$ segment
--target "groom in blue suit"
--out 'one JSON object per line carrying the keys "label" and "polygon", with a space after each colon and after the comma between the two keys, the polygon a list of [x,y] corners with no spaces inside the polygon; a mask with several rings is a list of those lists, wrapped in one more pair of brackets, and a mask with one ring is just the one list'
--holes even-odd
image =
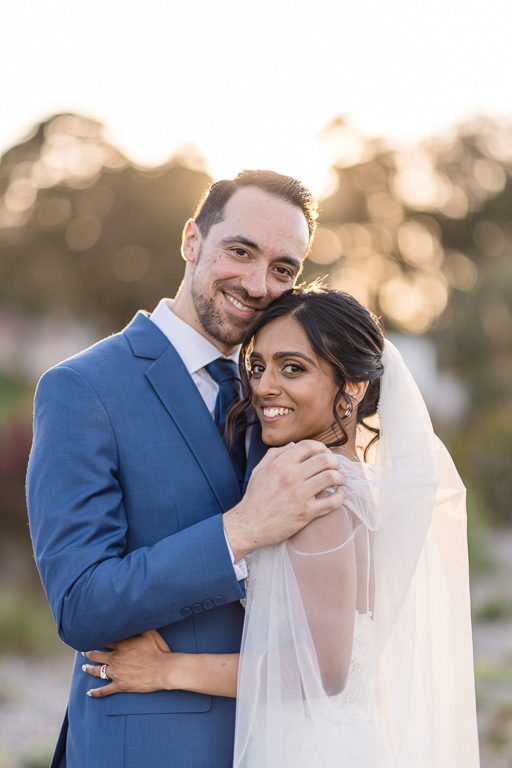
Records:
{"label": "groom in blue suit", "polygon": [[[244,555],[253,549],[287,538],[316,516],[340,505],[340,497],[316,498],[323,488],[341,483],[333,457],[323,445],[311,442],[269,451],[254,470],[243,500],[238,475],[214,420],[219,385],[205,367],[220,357],[236,360],[237,346],[250,324],[270,302],[294,284],[314,233],[316,206],[310,194],[298,181],[270,172],[255,171],[214,184],[184,231],[182,253],[186,263],[184,280],[174,301],[163,299],[151,316],[141,311],[126,329],[48,371],[39,382],[35,401],[34,438],[27,479],[27,497],[35,557],[61,639],[79,651],[97,648],[156,627],[172,650],[191,653],[230,653],[239,651],[243,620]],[[124,694],[98,699],[86,696],[92,679],[81,671],[82,657],[78,655],[73,674],[69,704],[52,765],[70,768],[165,766],[172,768],[231,768],[235,700],[184,691],[161,691],[149,694]],[[264,454],[256,427],[247,438],[248,465],[245,479]]]}

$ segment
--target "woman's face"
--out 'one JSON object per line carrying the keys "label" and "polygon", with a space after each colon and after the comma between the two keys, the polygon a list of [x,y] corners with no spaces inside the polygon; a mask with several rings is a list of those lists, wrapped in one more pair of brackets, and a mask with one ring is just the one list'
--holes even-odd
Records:
{"label": "woman's face", "polygon": [[252,373],[251,383],[253,403],[262,427],[262,439],[266,445],[278,446],[304,439],[313,439],[328,443],[333,441],[333,403],[338,390],[328,364],[315,353],[304,330],[298,321],[290,316],[274,320],[257,332],[254,341],[254,348],[250,358]]}

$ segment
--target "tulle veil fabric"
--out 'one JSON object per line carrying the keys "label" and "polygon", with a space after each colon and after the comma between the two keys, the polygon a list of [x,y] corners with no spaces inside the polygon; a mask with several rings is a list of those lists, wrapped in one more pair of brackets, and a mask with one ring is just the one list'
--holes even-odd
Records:
{"label": "tulle veil fabric", "polygon": [[466,527],[465,490],[446,449],[434,434],[425,404],[397,349],[386,340],[378,417],[381,434],[368,462],[357,463],[340,456],[340,468],[345,476],[345,503],[341,509],[312,524],[287,542],[259,550],[251,556],[246,612],[239,673],[234,768],[466,768],[479,766],[474,686]]}

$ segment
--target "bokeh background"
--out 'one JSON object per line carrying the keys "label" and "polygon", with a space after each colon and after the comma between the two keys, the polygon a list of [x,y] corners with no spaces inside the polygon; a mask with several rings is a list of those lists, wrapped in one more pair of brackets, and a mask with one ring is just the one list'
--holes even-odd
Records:
{"label": "bokeh background", "polygon": [[31,411],[34,386],[44,369],[123,327],[139,308],[153,309],[163,294],[172,296],[184,271],[179,251],[182,228],[210,180],[231,176],[243,168],[270,168],[302,178],[320,198],[320,226],[304,275],[353,293],[376,312],[404,353],[428,403],[437,430],[451,450],[468,489],[469,531],[482,766],[512,766],[512,476],[512,186],[511,11],[506,2],[431,2],[428,6],[397,0],[359,3],[355,8],[339,2],[196,2],[193,8],[151,0],[132,10],[116,0],[37,4],[24,0],[2,11],[0,130],[0,719],[0,768],[46,766],[65,708],[72,652],[59,642],[32,559],[24,498],[24,480],[31,439]]}

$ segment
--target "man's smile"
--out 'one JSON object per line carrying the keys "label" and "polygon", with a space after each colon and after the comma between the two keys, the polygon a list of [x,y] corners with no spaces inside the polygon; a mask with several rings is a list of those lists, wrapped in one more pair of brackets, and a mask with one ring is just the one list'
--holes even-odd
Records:
{"label": "man's smile", "polygon": [[257,312],[261,312],[263,309],[263,307],[252,307],[244,304],[233,296],[229,294],[222,290],[222,294],[233,307],[245,315],[253,315]]}

